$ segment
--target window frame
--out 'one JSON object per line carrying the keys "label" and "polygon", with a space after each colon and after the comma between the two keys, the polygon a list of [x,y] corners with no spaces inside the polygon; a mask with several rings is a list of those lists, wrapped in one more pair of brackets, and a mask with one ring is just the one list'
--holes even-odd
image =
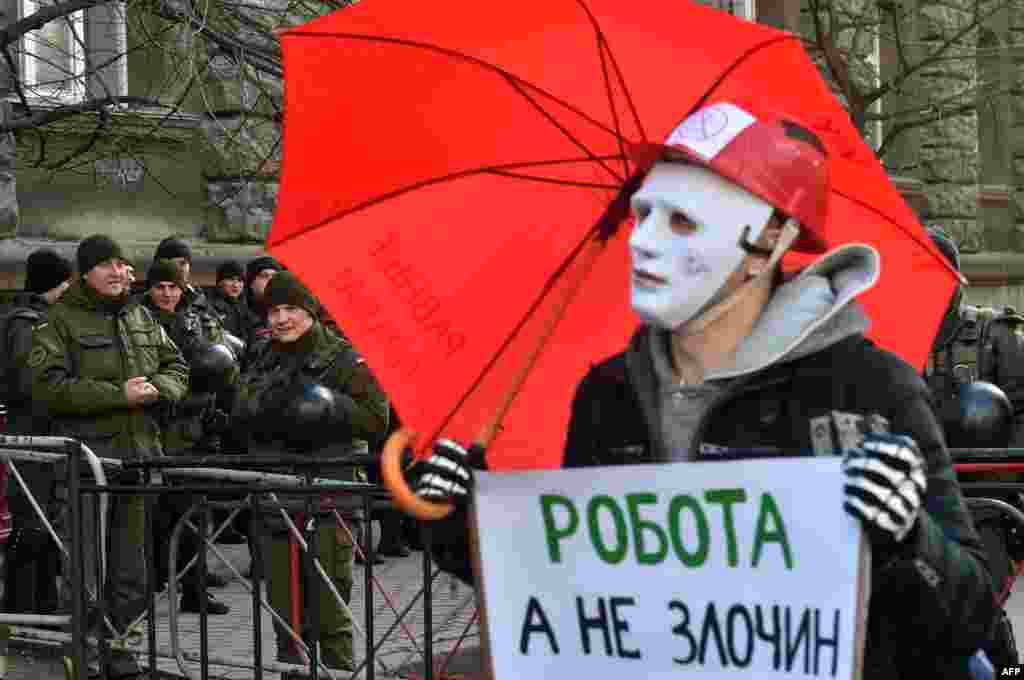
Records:
{"label": "window frame", "polygon": [[[68,79],[50,84],[40,84],[38,73],[40,62],[30,47],[34,42],[38,43],[41,39],[39,31],[32,31],[23,36],[21,53],[22,83],[28,97],[32,99],[51,100],[62,103],[75,103],[83,101],[86,97],[86,31],[85,10],[80,10],[50,23],[59,22],[66,33],[71,47],[69,56],[70,66]],[[23,19],[47,5],[36,0],[19,0],[19,13]]]}

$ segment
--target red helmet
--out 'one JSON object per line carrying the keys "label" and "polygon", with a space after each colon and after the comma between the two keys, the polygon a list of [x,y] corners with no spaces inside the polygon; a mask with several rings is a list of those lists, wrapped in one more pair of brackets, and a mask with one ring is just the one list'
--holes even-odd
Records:
{"label": "red helmet", "polygon": [[687,161],[707,168],[758,196],[786,215],[799,221],[803,229],[793,248],[802,252],[820,253],[828,249],[824,237],[830,189],[828,157],[824,144],[811,129],[785,114],[768,113],[752,114],[747,107],[725,102],[706,105],[689,116],[669,135],[665,143],[635,145],[631,154],[642,169],[648,169],[659,161],[681,157]]}

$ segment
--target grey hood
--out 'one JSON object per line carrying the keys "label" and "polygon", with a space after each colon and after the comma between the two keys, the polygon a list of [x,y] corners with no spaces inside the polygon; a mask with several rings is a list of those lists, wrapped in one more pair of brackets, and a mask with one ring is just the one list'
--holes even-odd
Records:
{"label": "grey hood", "polygon": [[874,286],[880,274],[880,254],[873,248],[863,244],[848,244],[829,252],[804,269],[794,278],[776,289],[748,337],[738,347],[732,367],[707,374],[706,380],[729,379],[756,372],[773,365],[786,363],[819,351],[855,334],[864,333],[871,324],[856,297]]}

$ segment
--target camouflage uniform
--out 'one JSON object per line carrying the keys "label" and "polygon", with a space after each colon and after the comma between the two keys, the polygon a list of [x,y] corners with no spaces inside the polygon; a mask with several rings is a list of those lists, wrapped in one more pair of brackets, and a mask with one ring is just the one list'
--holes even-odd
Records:
{"label": "camouflage uniform", "polygon": [[[103,297],[79,279],[50,311],[48,320],[36,325],[28,365],[32,373],[33,400],[48,411],[54,435],[80,438],[97,456],[125,459],[146,459],[163,455],[157,413],[166,403],[180,400],[187,392],[188,368],[177,347],[144,307]],[[145,518],[144,499],[140,496],[110,496],[106,597],[108,613],[117,630],[122,630],[146,609],[146,563],[143,551]],[[145,376],[159,390],[160,400],[148,406],[131,406],[125,394],[124,382],[135,376]],[[87,496],[83,502],[84,534],[73,538],[95,547],[97,530],[92,524],[94,496]],[[113,677],[133,672],[137,666],[132,656],[121,654],[112,659]],[[88,586],[95,589],[94,550],[86,549],[85,575]],[[64,540],[70,540],[65,516],[58,523]],[[134,482],[138,479],[125,474],[119,481]],[[63,573],[71,575],[69,564]],[[63,592],[70,594],[70,583]]]}
{"label": "camouflage uniform", "polygon": [[[334,455],[356,449],[366,450],[368,441],[376,442],[386,431],[389,406],[387,398],[362,359],[348,342],[324,329],[317,321],[312,328],[292,345],[270,344],[242,376],[232,420],[234,427],[251,435],[249,453],[281,455],[298,452],[283,440],[287,424],[273,422],[273,410],[269,407],[284,390],[302,380],[315,382],[350,397],[355,406],[349,410],[350,435],[337,441],[338,448],[329,452]],[[268,587],[271,604],[282,618],[290,623],[289,543],[286,525],[276,509],[270,509],[269,502],[263,515],[257,518],[254,534],[262,536],[261,550],[268,568]],[[347,532],[335,524],[328,504],[321,501],[317,505],[319,521],[317,543],[319,559],[345,601],[349,601],[352,587],[353,547]],[[337,605],[325,584],[320,584],[318,629],[323,662],[330,667],[351,669],[353,664],[352,623]],[[295,657],[290,637],[275,624],[279,659],[293,661]],[[304,511],[305,501],[300,497],[281,497],[282,501],[292,513]],[[349,467],[331,476],[341,479],[354,479],[355,471]],[[307,624],[303,627],[308,634],[312,626]]]}
{"label": "camouflage uniform", "polygon": [[[164,311],[153,303],[148,291],[140,298],[142,303],[162,326],[190,364],[197,348],[204,343],[224,343],[225,332],[217,314],[206,301],[202,293],[187,285],[174,312]],[[187,455],[191,453],[216,452],[220,448],[216,436],[207,435],[203,417],[217,407],[217,398],[225,399],[224,395],[191,392],[186,398],[175,404],[169,404],[165,410],[163,424],[164,436],[163,443],[167,455]],[[158,505],[156,523],[157,531],[158,576],[161,583],[167,580],[168,538],[179,520],[191,507],[196,499],[192,494],[161,494]],[[197,553],[200,546],[198,538],[193,532],[186,530],[182,535],[176,568],[181,573]],[[197,603],[200,593],[199,570],[193,566],[182,579],[182,592],[186,602]],[[231,382],[238,380],[237,368]]]}
{"label": "camouflage uniform", "polygon": [[[197,347],[204,343],[225,343],[225,330],[218,314],[201,291],[189,286],[184,289],[181,300],[173,313],[166,312],[154,305],[147,293],[142,299],[142,304],[147,307],[181,351],[186,361],[190,362]],[[230,401],[231,395],[211,395],[205,400],[201,394],[190,394],[190,398],[171,406],[168,410],[164,427],[164,446],[168,455],[180,455],[207,441],[202,423],[202,414],[212,405],[214,398],[220,396],[222,401]],[[234,383],[238,378],[237,373],[229,382]]]}

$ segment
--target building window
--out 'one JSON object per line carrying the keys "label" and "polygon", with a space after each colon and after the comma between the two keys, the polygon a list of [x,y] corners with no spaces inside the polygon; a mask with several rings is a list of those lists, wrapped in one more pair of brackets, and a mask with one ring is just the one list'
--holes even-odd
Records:
{"label": "building window", "polygon": [[[23,39],[22,82],[28,96],[41,99],[53,99],[65,102],[80,101],[85,95],[85,74],[86,68],[85,51],[84,10],[65,17],[51,21],[38,30],[26,34]],[[52,0],[21,0],[22,17],[28,16],[53,3]]]}
{"label": "building window", "polygon": [[[49,22],[40,29],[28,34],[22,39],[20,61],[22,86],[30,99],[55,105],[79,102],[91,98],[104,98],[127,94],[127,25],[124,2],[114,0]],[[29,16],[54,3],[58,0],[20,0],[20,18]]]}
{"label": "building window", "polygon": [[696,0],[701,4],[708,5],[750,21],[756,21],[756,9],[755,4],[756,0]]}

